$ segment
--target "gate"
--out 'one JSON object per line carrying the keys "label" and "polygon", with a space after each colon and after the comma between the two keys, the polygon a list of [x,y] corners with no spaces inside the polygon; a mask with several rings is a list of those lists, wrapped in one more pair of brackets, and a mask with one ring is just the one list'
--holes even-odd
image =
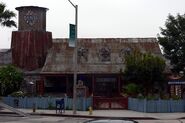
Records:
{"label": "gate", "polygon": [[93,108],[96,109],[128,109],[128,98],[122,97],[114,97],[110,98],[98,96],[94,96],[93,99]]}

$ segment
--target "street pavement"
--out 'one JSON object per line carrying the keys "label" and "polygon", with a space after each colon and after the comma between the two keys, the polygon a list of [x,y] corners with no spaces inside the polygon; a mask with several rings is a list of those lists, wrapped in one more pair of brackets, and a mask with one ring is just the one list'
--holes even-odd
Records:
{"label": "street pavement", "polygon": [[185,120],[135,120],[139,123],[185,123]]}
{"label": "street pavement", "polygon": [[[94,119],[95,118],[88,118],[72,117],[62,117],[56,116],[58,117],[52,116],[32,116],[32,115],[28,117],[19,117],[11,116],[7,115],[3,116],[0,115],[0,123],[84,123],[86,121]],[[134,120],[137,121],[139,123],[185,123],[185,120],[183,119],[175,119],[173,120]],[[125,123],[130,123],[128,122],[127,122]]]}
{"label": "street pavement", "polygon": [[35,111],[34,113],[32,109],[17,109],[20,111],[30,114],[29,117],[22,117],[12,112],[7,109],[1,109],[0,112],[0,122],[11,123],[58,123],[82,123],[85,121],[93,119],[105,118],[110,119],[114,118],[117,119],[129,119],[134,120],[139,122],[137,123],[185,123],[185,113],[146,113],[133,111],[127,110],[93,110],[92,114],[89,113],[89,111],[77,111],[76,115],[75,113],[74,115],[72,110],[66,110],[65,112],[61,113],[56,113],[56,111],[54,110],[40,110],[36,109],[36,113]]}
{"label": "street pavement", "polygon": [[21,117],[13,117],[8,115],[4,116],[1,116],[0,114],[0,123],[83,123],[85,121],[90,120],[86,118],[79,118],[63,117],[55,117],[51,116],[53,117],[49,116],[51,117],[45,116],[37,116]]}
{"label": "street pavement", "polygon": [[89,111],[76,111],[78,112],[74,115],[72,110],[66,110],[65,113],[57,113],[57,115],[55,110],[36,110],[35,114],[34,112],[33,114],[33,110],[29,109],[18,109],[26,113],[38,115],[49,116],[62,116],[77,117],[94,118],[117,118],[134,119],[141,119],[139,120],[145,119],[143,120],[150,119],[166,120],[179,119],[185,119],[185,113],[147,113],[139,112],[128,110],[94,110],[91,115],[90,115]]}

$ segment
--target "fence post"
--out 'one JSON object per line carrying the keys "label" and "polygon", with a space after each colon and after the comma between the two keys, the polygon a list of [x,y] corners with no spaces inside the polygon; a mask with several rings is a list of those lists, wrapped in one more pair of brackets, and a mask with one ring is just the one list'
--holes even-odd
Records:
{"label": "fence post", "polygon": [[185,99],[183,99],[183,108],[184,106],[183,111],[184,113],[185,111]]}
{"label": "fence post", "polygon": [[145,97],[144,102],[144,112],[147,112],[146,107],[147,109],[147,99]]}
{"label": "fence post", "polygon": [[83,109],[81,110],[85,111],[86,109],[86,101],[87,101],[85,97],[83,97]]}

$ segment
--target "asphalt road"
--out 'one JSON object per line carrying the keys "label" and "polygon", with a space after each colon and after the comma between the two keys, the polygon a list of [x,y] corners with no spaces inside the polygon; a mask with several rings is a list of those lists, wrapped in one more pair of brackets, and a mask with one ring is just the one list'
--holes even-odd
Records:
{"label": "asphalt road", "polygon": [[[64,117],[56,117],[50,116],[52,117],[44,116],[36,116],[22,117],[15,115],[9,115],[5,114],[7,115],[0,115],[0,123],[2,122],[3,123],[83,123],[83,122],[88,120],[92,120],[93,119],[84,118],[80,118]],[[173,119],[175,120],[169,120],[165,119],[167,120],[135,120],[139,122],[137,123],[185,123],[185,122],[184,118],[183,120]]]}
{"label": "asphalt road", "polygon": [[0,122],[7,123],[82,123],[85,121],[90,120],[86,118],[78,118],[62,117],[54,117],[42,116],[38,116],[22,117],[18,116],[6,115],[1,115],[0,118]]}
{"label": "asphalt road", "polygon": [[175,119],[173,120],[135,120],[138,121],[140,123],[185,123],[185,120],[181,120]]}

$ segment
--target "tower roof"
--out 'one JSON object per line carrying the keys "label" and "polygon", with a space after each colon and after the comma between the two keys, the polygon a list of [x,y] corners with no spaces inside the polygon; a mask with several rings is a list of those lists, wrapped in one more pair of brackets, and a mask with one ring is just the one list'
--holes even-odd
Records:
{"label": "tower roof", "polygon": [[32,10],[33,8],[36,9],[42,9],[48,11],[46,10],[50,10],[48,8],[36,6],[22,6],[14,8],[19,11],[19,10],[27,8],[26,9],[30,8],[29,9],[31,8]]}

